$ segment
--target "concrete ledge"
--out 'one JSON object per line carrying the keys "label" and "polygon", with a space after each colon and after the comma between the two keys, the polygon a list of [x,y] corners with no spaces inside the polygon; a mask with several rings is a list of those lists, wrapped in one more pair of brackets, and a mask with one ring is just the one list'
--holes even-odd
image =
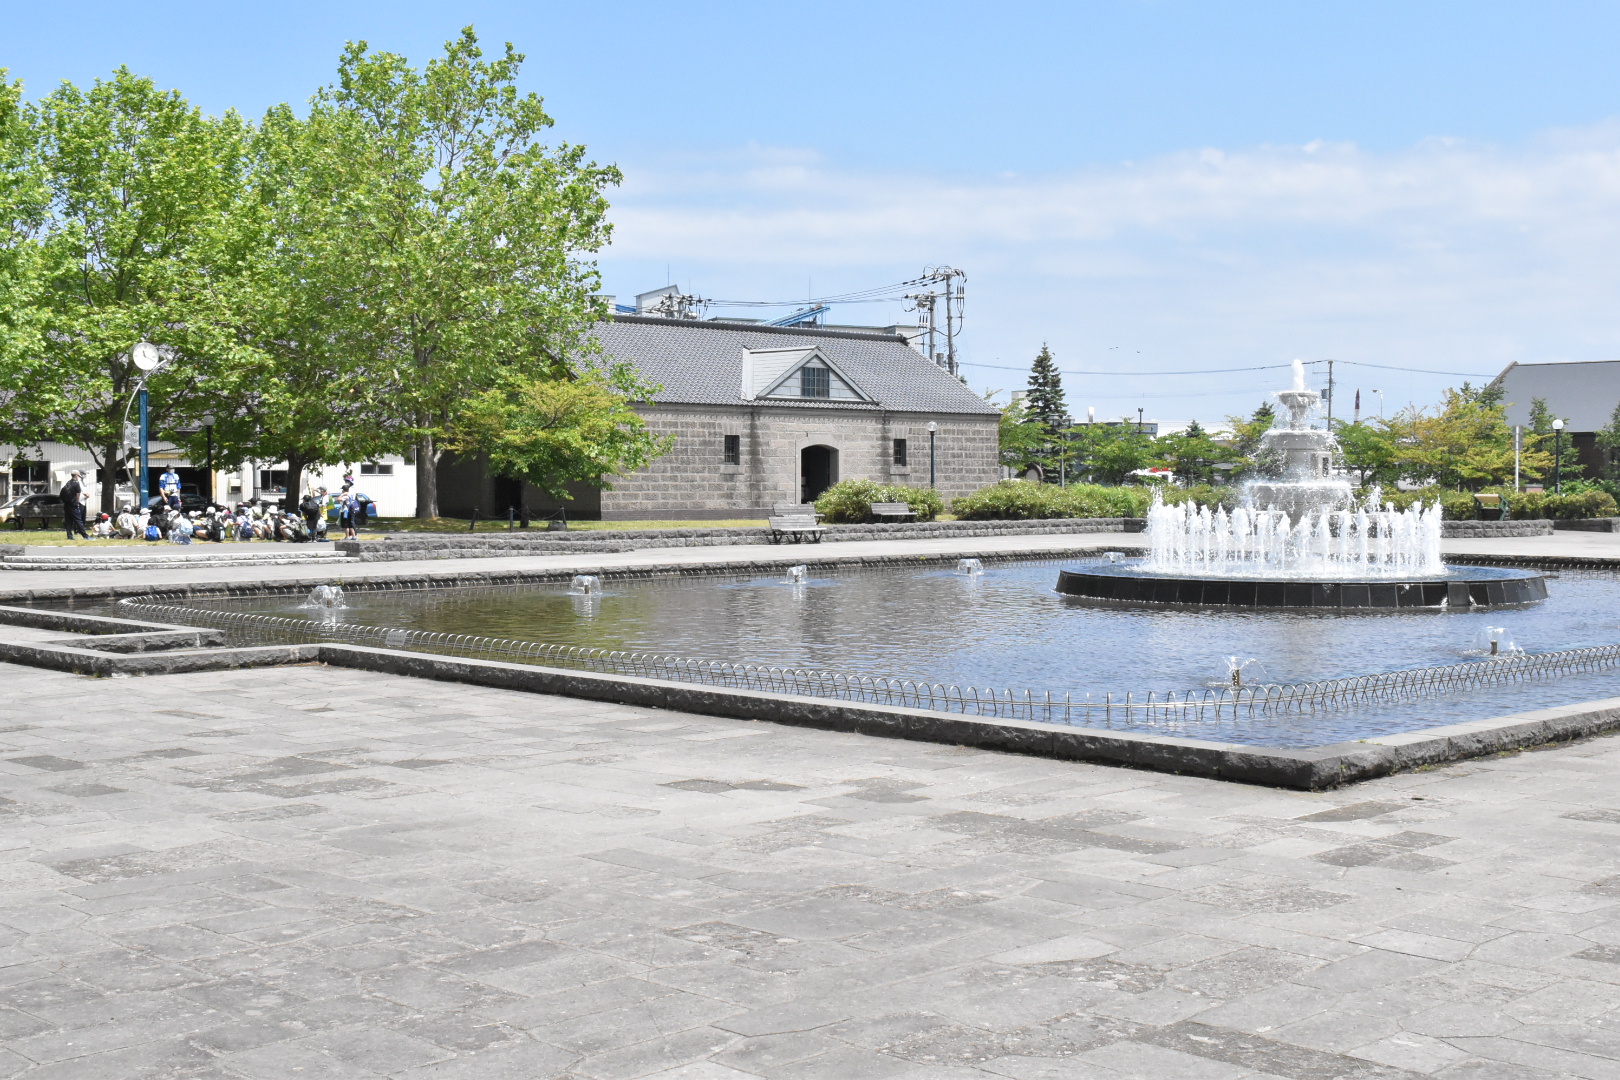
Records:
{"label": "concrete ledge", "polygon": [[1620,518],[1614,517],[1606,518],[1572,519],[1556,519],[1552,523],[1555,530],[1563,531],[1620,532]]}
{"label": "concrete ledge", "polygon": [[1450,539],[1463,538],[1513,538],[1552,535],[1555,523],[1545,519],[1528,519],[1524,520],[1442,521],[1442,537]]}
{"label": "concrete ledge", "polygon": [[[518,554],[562,554],[580,552],[618,552],[644,549],[771,544],[771,533],[765,528],[733,527],[624,530],[593,530],[586,532],[527,532],[444,534],[394,533],[385,541],[334,540],[333,549],[364,562],[427,558],[466,558],[503,557]],[[872,523],[826,526],[822,543],[880,540],[963,538],[1018,535],[1075,535],[1111,532],[1142,532],[1142,519],[1099,518],[901,523]]]}

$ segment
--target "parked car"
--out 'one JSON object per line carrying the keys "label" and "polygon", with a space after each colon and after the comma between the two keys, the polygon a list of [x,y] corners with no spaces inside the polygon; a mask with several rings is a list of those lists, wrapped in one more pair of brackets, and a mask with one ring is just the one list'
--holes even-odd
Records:
{"label": "parked car", "polygon": [[37,521],[42,530],[52,523],[64,525],[64,513],[62,501],[59,495],[53,494],[36,493],[16,496],[0,505],[0,523],[14,522],[19,529],[26,527],[30,522]]}

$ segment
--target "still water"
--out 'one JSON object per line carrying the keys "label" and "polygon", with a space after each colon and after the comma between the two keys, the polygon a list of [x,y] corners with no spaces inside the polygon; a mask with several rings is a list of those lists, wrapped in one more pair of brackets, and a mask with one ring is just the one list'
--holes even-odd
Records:
{"label": "still water", "polygon": [[[1059,567],[1082,565],[1089,559],[992,564],[971,576],[932,566],[813,570],[803,583],[789,583],[786,572],[750,577],[709,576],[602,583],[600,596],[574,596],[568,586],[509,586],[349,594],[338,611],[318,614],[286,596],[193,601],[193,605],[438,632],[476,634],[548,643],[857,673],[979,687],[1088,695],[1179,691],[1227,683],[1229,656],[1247,662],[1246,682],[1297,682],[1462,662],[1483,656],[1492,627],[1500,627],[1519,648],[1534,652],[1620,642],[1620,576],[1571,570],[1550,576],[1548,601],[1523,609],[1328,614],[1310,611],[1234,611],[1094,606],[1053,590]],[[1299,746],[1620,695],[1620,674],[1600,672],[1560,678],[1541,678],[1396,705],[1270,721],[1250,741]]]}

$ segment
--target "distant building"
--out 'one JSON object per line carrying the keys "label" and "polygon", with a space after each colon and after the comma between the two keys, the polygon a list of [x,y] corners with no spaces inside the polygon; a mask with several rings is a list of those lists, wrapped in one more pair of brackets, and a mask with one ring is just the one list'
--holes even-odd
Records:
{"label": "distant building", "polygon": [[[763,517],[774,504],[812,501],[835,482],[858,477],[891,484],[927,487],[932,463],[935,485],[946,500],[992,483],[998,478],[999,411],[886,328],[824,329],[684,317],[677,301],[669,302],[670,315],[616,314],[593,331],[607,355],[632,365],[646,381],[661,387],[652,400],[635,406],[653,432],[676,437],[672,450],[638,473],[612,480],[612,490],[577,487],[565,509],[571,517],[609,520]],[[448,516],[505,515],[509,506],[524,505],[539,514],[557,505],[531,487],[491,476],[480,461],[448,459],[440,465],[441,512]]]}
{"label": "distant building", "polygon": [[1511,364],[1488,385],[1502,389],[1509,425],[1528,427],[1530,410],[1534,398],[1544,399],[1551,413],[1566,420],[1564,436],[1577,451],[1586,477],[1600,477],[1607,457],[1596,441],[1596,432],[1608,425],[1620,396],[1620,361]]}

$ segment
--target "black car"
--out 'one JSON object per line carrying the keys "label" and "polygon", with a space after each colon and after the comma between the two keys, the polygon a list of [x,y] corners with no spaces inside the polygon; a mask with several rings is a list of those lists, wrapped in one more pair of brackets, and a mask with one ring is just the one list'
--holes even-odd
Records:
{"label": "black car", "polygon": [[[193,493],[183,492],[179,496],[182,510],[188,514],[198,513],[206,510],[210,504],[203,496]],[[147,502],[148,509],[155,509],[160,506],[166,505],[166,501],[162,495],[154,495]]]}

